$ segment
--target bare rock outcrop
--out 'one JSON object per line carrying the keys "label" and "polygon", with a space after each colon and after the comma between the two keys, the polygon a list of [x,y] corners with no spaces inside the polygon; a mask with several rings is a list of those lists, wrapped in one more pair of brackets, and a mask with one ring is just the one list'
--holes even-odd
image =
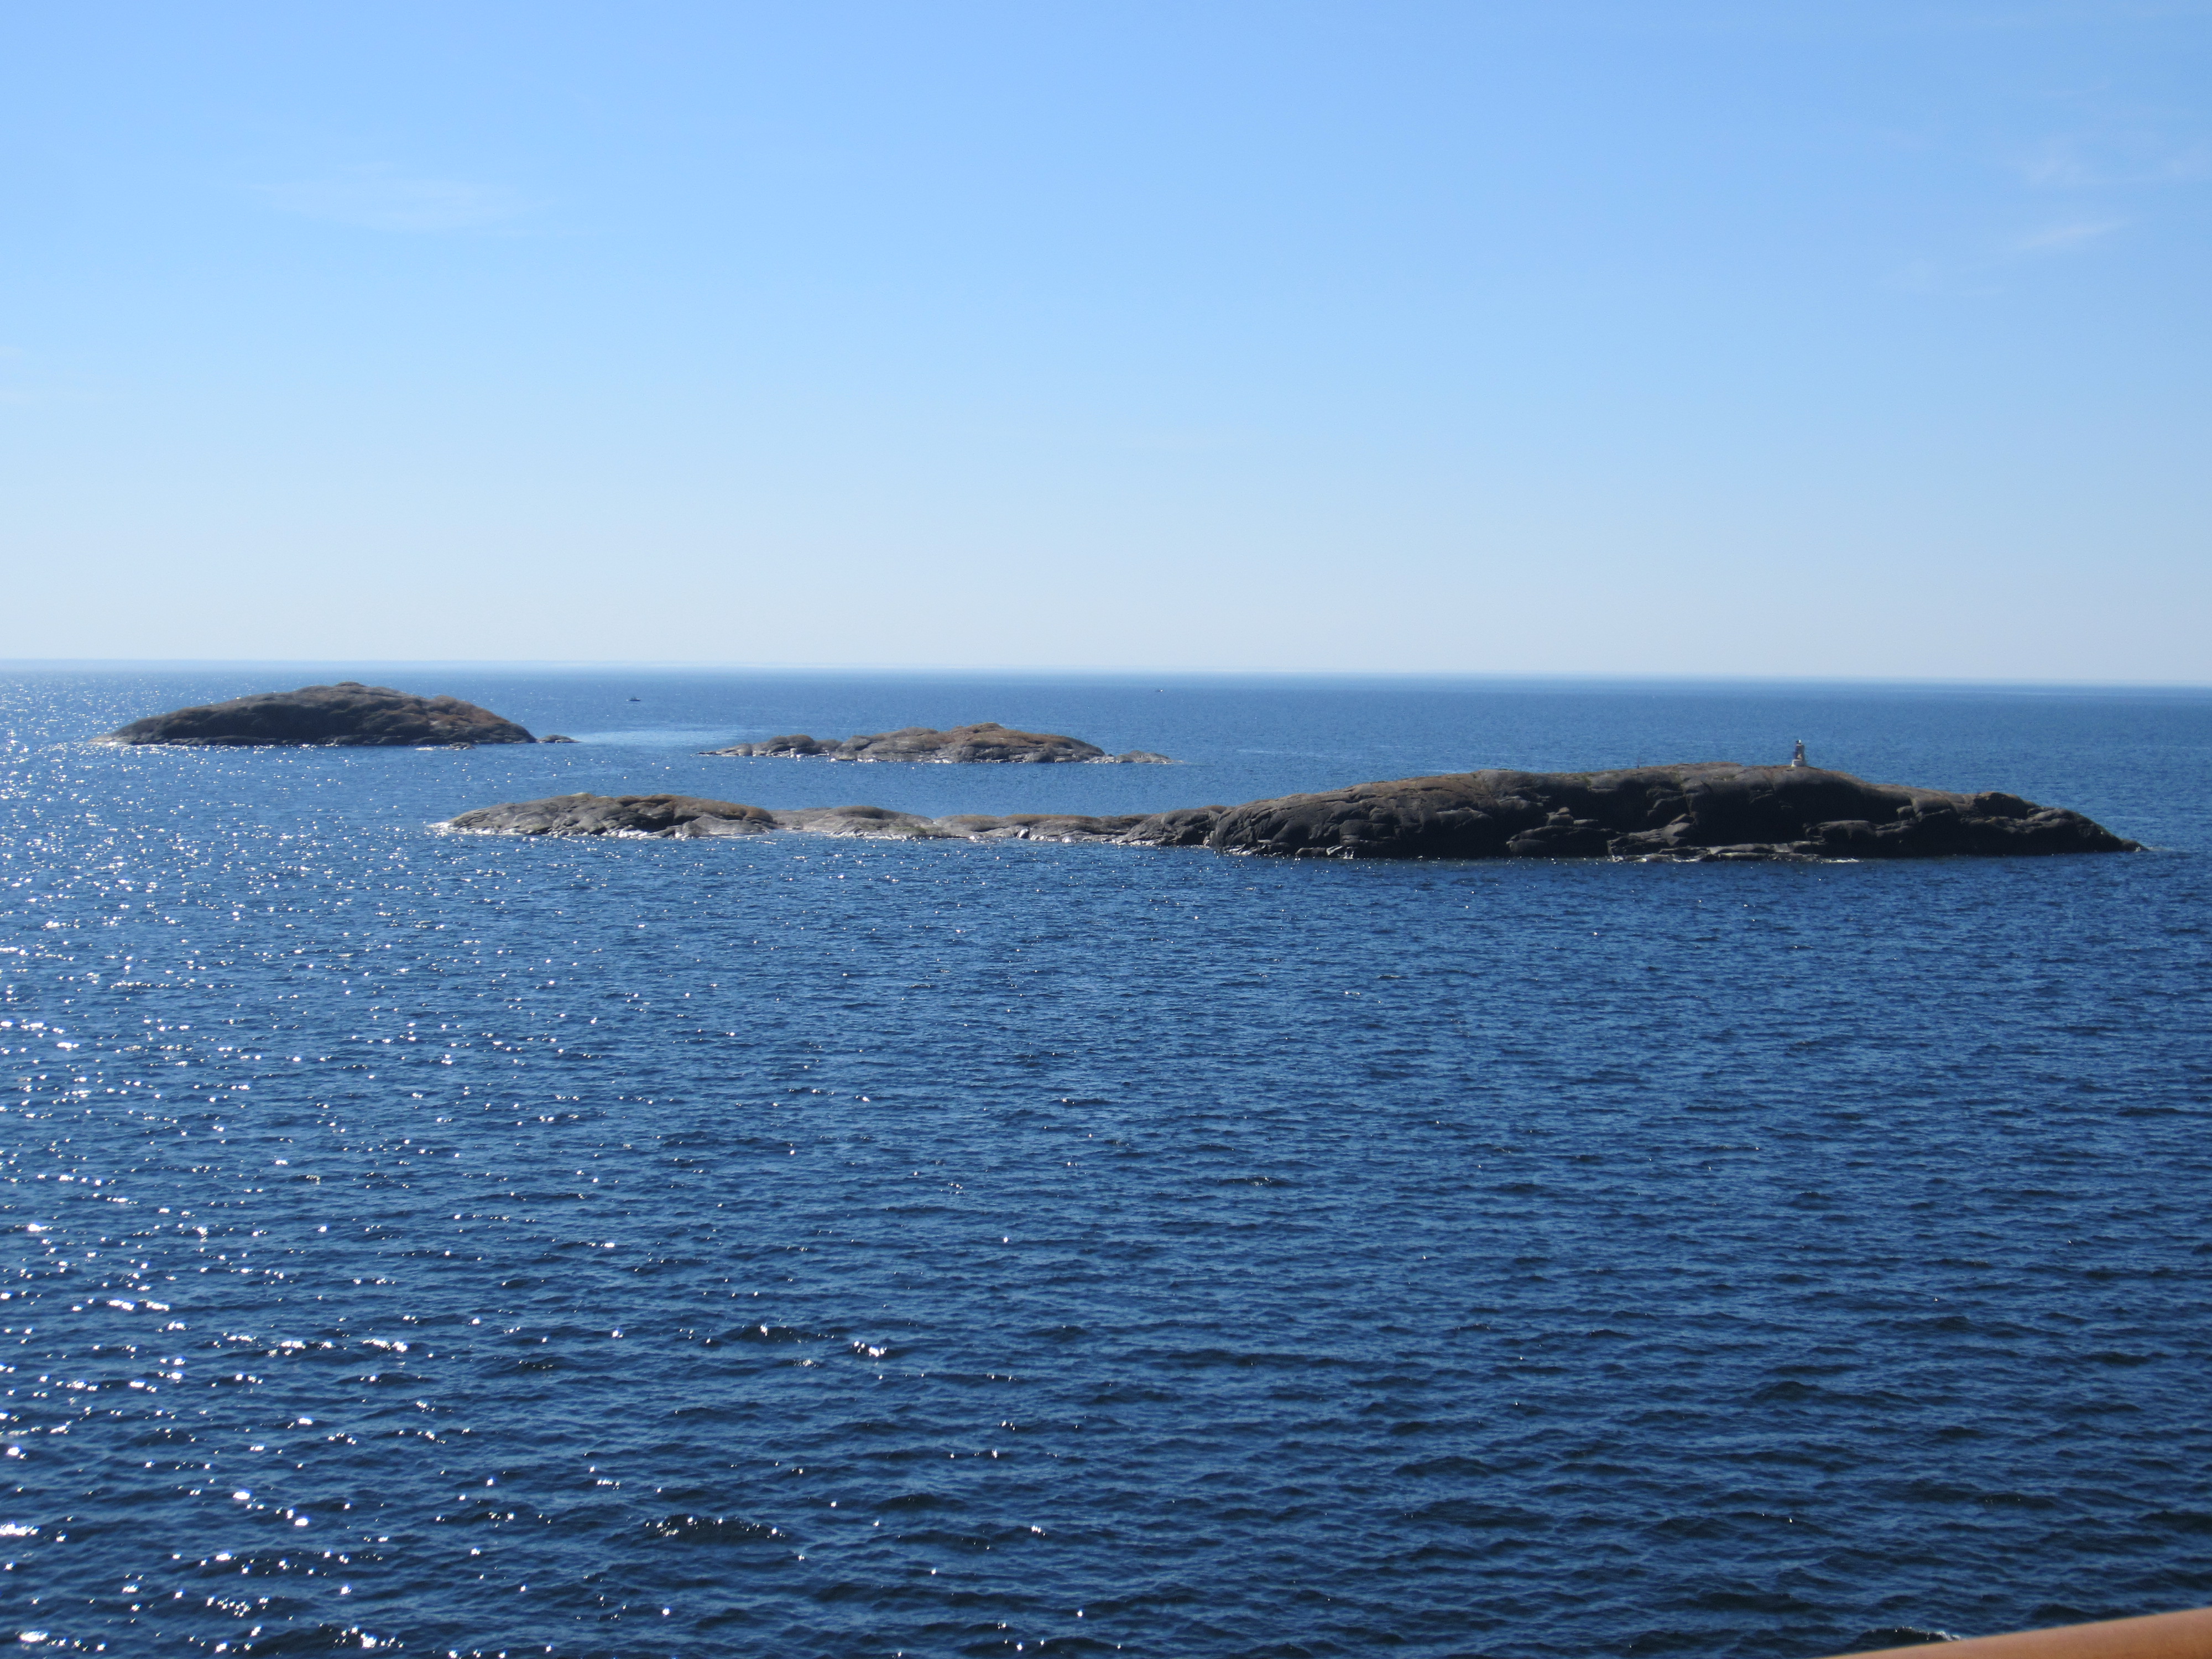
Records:
{"label": "bare rock outcrop", "polygon": [[449,696],[425,697],[349,681],[285,692],[257,694],[211,704],[191,707],[131,722],[101,740],[118,744],[192,746],[434,746],[535,742],[528,730],[476,705]]}
{"label": "bare rock outcrop", "polygon": [[1000,839],[1112,842],[1144,820],[1141,814],[1103,817],[1062,814],[963,815],[937,819],[866,805],[776,811],[708,799],[672,795],[611,797],[580,793],[476,809],[456,816],[446,827],[458,830],[531,836],[693,838],[755,834],[780,830],[829,836],[905,840]]}
{"label": "bare rock outcrop", "polygon": [[462,830],[531,836],[692,837],[764,833],[777,828],[772,815],[757,807],[708,799],[669,794],[614,797],[580,793],[524,802],[503,804],[460,813],[447,827]]}
{"label": "bare rock outcrop", "polygon": [[569,795],[477,809],[451,820],[453,830],[528,835],[705,837],[781,830],[885,839],[1030,840],[1204,848],[1255,855],[1387,859],[1607,858],[1731,860],[2100,853],[2136,850],[2138,847],[2069,809],[2045,807],[1997,791],[1968,794],[1868,782],[1845,774],[1810,768],[1705,763],[1597,773],[1549,774],[1497,770],[1404,780],[1226,806],[1186,808],[1148,816],[954,815],[934,818],[868,805],[773,810],[694,797]]}
{"label": "bare rock outcrop", "polygon": [[1571,775],[1492,770],[1372,783],[1223,807],[1156,814],[1125,834],[1127,842],[1266,855],[1392,858],[1594,857],[1695,859],[1882,858],[2130,851],[2136,846],[2069,809],[2044,807],[1997,791],[1970,794],[1868,782],[1847,774],[1809,767],[1701,763]]}
{"label": "bare rock outcrop", "polygon": [[1018,731],[992,721],[941,730],[919,726],[836,740],[819,740],[807,734],[789,734],[702,752],[715,757],[799,758],[840,761],[961,763],[1172,763],[1164,756],[1140,750],[1111,756],[1097,746],[1066,735]]}

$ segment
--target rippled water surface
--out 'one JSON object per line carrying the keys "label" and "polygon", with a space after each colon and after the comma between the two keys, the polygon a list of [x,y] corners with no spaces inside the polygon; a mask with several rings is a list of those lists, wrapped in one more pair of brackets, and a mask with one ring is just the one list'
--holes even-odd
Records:
{"label": "rippled water surface", "polygon": [[[351,671],[469,697],[577,746],[455,751],[114,751],[81,739],[161,708],[347,672],[195,670],[6,676],[0,1030],[6,1635],[82,1651],[474,1655],[1785,1655],[2212,1601],[2212,1140],[2206,1133],[2209,700],[2188,695],[1016,683]],[[1885,781],[2010,791],[2083,810],[2153,849],[2125,858],[1808,866],[1284,863],[1107,847],[750,839],[543,842],[439,833],[453,811],[569,790],[683,790],[775,806],[867,802],[919,811],[1148,811],[1474,765],[1780,758],[1802,736],[1816,760]],[[980,719],[1176,754],[1178,768],[862,767],[696,757],[708,742]]]}

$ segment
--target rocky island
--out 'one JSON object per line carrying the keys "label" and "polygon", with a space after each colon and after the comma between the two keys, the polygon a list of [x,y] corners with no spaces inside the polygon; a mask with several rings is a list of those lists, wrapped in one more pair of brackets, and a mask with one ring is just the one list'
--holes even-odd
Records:
{"label": "rocky island", "polygon": [[962,815],[936,819],[870,805],[770,810],[736,803],[679,795],[611,797],[579,793],[483,808],[457,815],[445,827],[461,831],[552,836],[608,836],[669,838],[702,838],[759,834],[778,830],[884,839],[1047,839],[1059,841],[1114,841],[1145,820],[1142,814],[1104,818],[1068,815]]}
{"label": "rocky island", "polygon": [[2069,809],[2045,807],[2000,792],[1966,793],[1868,782],[1847,774],[1802,765],[1755,766],[1714,761],[1579,774],[1491,770],[1358,785],[1344,789],[1156,815],[1126,833],[1129,842],[1270,855],[1410,858],[1583,857],[1698,859],[1878,858],[2129,851],[2137,847]]}
{"label": "rocky island", "polygon": [[900,839],[1028,839],[1205,848],[1253,855],[1389,859],[1596,858],[1683,860],[1773,860],[2124,852],[2139,848],[2081,814],[1993,791],[1971,794],[1866,782],[1850,775],[1804,766],[1753,766],[1714,762],[1561,775],[1497,769],[1366,784],[1332,791],[1139,816],[959,815],[933,819],[867,805],[781,811],[684,796],[605,797],[583,793],[478,809],[452,819],[453,830],[527,835],[706,837],[787,830]]}
{"label": "rocky island", "polygon": [[108,734],[100,741],[133,745],[224,746],[447,746],[536,742],[528,730],[476,705],[445,696],[428,698],[351,681],[283,692],[257,694],[141,719]]}
{"label": "rocky island", "polygon": [[917,726],[826,742],[805,734],[785,735],[702,752],[716,757],[800,758],[861,762],[912,762],[941,763],[1172,763],[1166,756],[1139,750],[1112,756],[1096,745],[1066,735],[1021,732],[989,721],[942,730]]}

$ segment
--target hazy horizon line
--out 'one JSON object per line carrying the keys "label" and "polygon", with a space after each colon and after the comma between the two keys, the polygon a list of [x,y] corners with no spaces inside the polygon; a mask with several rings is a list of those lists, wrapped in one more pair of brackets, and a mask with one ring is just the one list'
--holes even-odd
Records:
{"label": "hazy horizon line", "polygon": [[0,658],[0,672],[179,669],[451,670],[553,672],[707,673],[811,677],[1106,680],[1358,682],[1683,686],[1774,686],[2063,691],[2212,692],[2212,682],[1955,676],[1629,672],[1587,670],[1525,671],[1066,666],[750,662],[703,659],[647,659],[308,657],[16,658]]}

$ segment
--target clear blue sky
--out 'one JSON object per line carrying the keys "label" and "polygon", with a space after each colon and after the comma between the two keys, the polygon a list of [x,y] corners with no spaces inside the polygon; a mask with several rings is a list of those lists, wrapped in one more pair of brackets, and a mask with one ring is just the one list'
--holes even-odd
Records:
{"label": "clear blue sky", "polygon": [[2212,681],[2212,7],[2200,3],[1385,0],[3,0],[0,28],[0,657],[614,659],[773,663]]}

